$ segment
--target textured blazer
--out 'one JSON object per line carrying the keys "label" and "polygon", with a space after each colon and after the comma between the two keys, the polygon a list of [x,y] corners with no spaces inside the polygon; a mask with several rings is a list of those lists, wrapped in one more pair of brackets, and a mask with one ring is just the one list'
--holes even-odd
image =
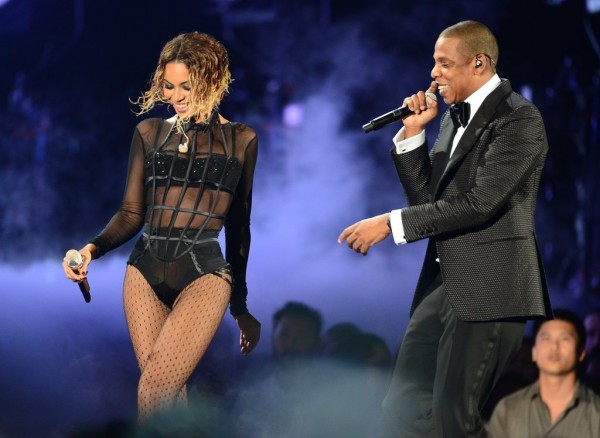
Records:
{"label": "textured blazer", "polygon": [[515,317],[542,318],[551,316],[548,290],[534,230],[534,213],[539,183],[548,148],[544,125],[540,113],[534,105],[513,91],[508,80],[502,80],[501,84],[487,97],[468,125],[449,161],[448,157],[451,147],[454,130],[449,111],[443,115],[439,135],[430,153],[426,142],[413,151],[397,155],[392,149],[392,156],[407,198],[408,207],[401,210],[406,242],[429,238],[425,259],[411,308],[411,315],[422,299],[433,279],[441,272],[448,300],[459,318],[466,321],[485,321]]}

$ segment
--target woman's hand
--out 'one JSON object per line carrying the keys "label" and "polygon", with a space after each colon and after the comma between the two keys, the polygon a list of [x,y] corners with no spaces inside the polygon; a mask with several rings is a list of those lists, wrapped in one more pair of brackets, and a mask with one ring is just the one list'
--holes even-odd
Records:
{"label": "woman's hand", "polygon": [[87,276],[88,270],[88,266],[92,259],[92,252],[96,247],[90,243],[83,248],[78,251],[82,255],[83,265],[78,269],[73,269],[67,265],[66,256],[63,260],[62,265],[67,278],[73,281],[78,283],[84,280]]}
{"label": "woman's hand", "polygon": [[240,330],[240,347],[242,354],[247,355],[255,348],[259,341],[260,337],[261,324],[249,312],[235,317],[234,317]]}

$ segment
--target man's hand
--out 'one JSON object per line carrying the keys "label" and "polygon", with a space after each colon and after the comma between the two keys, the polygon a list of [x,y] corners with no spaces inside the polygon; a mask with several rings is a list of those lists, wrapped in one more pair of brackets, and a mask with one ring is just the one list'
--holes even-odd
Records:
{"label": "man's hand", "polygon": [[426,125],[436,117],[438,110],[438,106],[437,99],[435,94],[437,90],[437,83],[432,81],[429,88],[425,91],[420,91],[412,95],[407,97],[403,100],[403,104],[407,106],[414,114],[403,119],[403,123],[405,130],[405,139],[419,134],[424,130]]}
{"label": "man's hand", "polygon": [[338,243],[342,243],[346,240],[349,248],[364,255],[366,255],[369,248],[386,238],[392,232],[387,224],[390,213],[384,213],[384,214],[360,221],[346,228],[341,234],[338,239]]}

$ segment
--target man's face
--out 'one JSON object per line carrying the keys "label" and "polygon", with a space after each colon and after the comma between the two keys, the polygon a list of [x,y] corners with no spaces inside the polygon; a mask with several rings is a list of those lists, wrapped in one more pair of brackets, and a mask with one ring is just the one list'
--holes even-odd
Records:
{"label": "man's face", "polygon": [[532,349],[532,358],[539,368],[540,373],[559,376],[575,372],[578,362],[582,361],[586,352],[577,352],[578,336],[575,327],[569,322],[561,320],[551,320],[543,323],[536,337],[534,346]]}
{"label": "man's face", "polygon": [[307,319],[297,315],[284,315],[279,321],[274,331],[272,341],[273,353],[280,363],[293,363],[312,356],[318,350],[319,342],[319,333],[315,333],[315,326]]}
{"label": "man's face", "polygon": [[600,346],[600,314],[594,314],[596,313],[585,316],[584,323],[586,331],[586,352],[589,354],[593,348]]}
{"label": "man's face", "polygon": [[480,84],[476,81],[475,56],[470,56],[460,51],[460,39],[453,37],[440,37],[435,44],[434,59],[435,64],[430,76],[438,83],[438,93],[443,99],[445,103],[449,105],[463,101],[479,88]]}

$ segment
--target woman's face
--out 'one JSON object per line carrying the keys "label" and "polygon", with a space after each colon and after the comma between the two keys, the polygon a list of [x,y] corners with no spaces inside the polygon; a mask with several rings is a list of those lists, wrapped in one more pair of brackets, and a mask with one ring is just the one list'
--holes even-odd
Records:
{"label": "woman's face", "polygon": [[182,63],[173,61],[166,64],[165,69],[162,87],[162,92],[164,97],[173,107],[180,117],[185,117],[186,113],[188,110],[189,100],[191,96],[191,85],[189,82],[189,71],[186,65]]}

